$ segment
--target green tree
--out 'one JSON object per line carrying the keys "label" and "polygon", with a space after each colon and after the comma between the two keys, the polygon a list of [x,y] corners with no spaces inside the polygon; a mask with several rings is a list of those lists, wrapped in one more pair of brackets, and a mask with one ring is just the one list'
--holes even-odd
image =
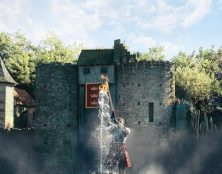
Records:
{"label": "green tree", "polygon": [[24,35],[18,32],[11,34],[3,33],[3,31],[0,35],[0,56],[4,61],[7,68],[14,79],[20,84],[26,88],[27,87],[32,94],[35,81],[36,73],[36,66],[40,63],[60,62],[67,63],[75,63],[78,57],[83,46],[80,44],[75,43],[71,45],[67,46],[53,33],[50,33],[48,37],[44,40],[42,40],[38,46],[33,45],[31,42],[26,39]]}
{"label": "green tree", "polygon": [[149,61],[154,60],[159,61],[163,61],[165,58],[164,52],[164,48],[162,47],[151,47],[153,48],[149,48],[149,51],[144,53],[139,54],[139,56],[137,58],[138,61],[144,60]]}
{"label": "green tree", "polygon": [[213,48],[209,49],[205,49],[201,48],[197,54],[194,52],[188,56],[186,53],[181,52],[171,60],[175,63],[175,71],[176,87],[183,90],[188,97],[192,98],[195,103],[202,103],[202,109],[209,108],[206,103],[210,103],[211,99],[216,97],[221,97],[222,93],[221,86],[221,80],[218,75],[222,74],[221,66],[220,68],[222,58],[221,49],[218,49],[216,52]]}
{"label": "green tree", "polygon": [[0,36],[0,47],[2,48],[0,54],[6,65],[6,66],[10,73],[17,82],[24,84],[28,84],[32,83],[34,79],[33,74],[35,70],[35,55],[36,51],[35,47],[20,33],[18,32],[13,35],[10,35],[6,33],[1,33]]}
{"label": "green tree", "polygon": [[44,40],[41,41],[41,43],[38,48],[39,48],[38,57],[38,61],[42,63],[59,62],[68,63],[72,63],[76,62],[79,55],[84,45],[75,43],[74,44],[67,46],[65,46],[63,42],[53,33],[51,32],[48,37]]}
{"label": "green tree", "polygon": [[184,66],[186,67],[178,67],[175,74],[176,84],[177,85],[183,89],[188,95],[194,99],[196,100],[194,101],[202,100],[210,96],[212,91],[211,86],[212,88],[213,79],[209,75],[204,72],[200,72],[198,69],[194,69]]}
{"label": "green tree", "polygon": [[13,49],[13,45],[14,47],[11,37],[9,35],[9,34],[2,32],[0,32],[0,57],[4,60],[10,57],[11,53]]}

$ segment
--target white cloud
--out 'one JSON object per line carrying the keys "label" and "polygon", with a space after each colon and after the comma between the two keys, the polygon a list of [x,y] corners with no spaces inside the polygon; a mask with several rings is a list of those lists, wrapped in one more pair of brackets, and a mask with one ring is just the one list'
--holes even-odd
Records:
{"label": "white cloud", "polygon": [[185,21],[182,21],[181,25],[185,27],[192,25],[198,22],[204,18],[209,12],[212,4],[212,0],[189,0],[187,6],[187,7],[191,9],[192,11],[188,13],[184,20]]}
{"label": "white cloud", "polygon": [[141,35],[131,34],[129,38],[130,48],[133,47],[131,48],[138,49],[133,51],[137,51],[142,48],[144,50],[148,51],[148,48],[160,46],[164,48],[164,54],[166,55],[166,59],[168,60],[179,53],[179,51],[183,50],[183,46],[178,44],[172,43],[168,41],[158,41],[151,37],[152,36],[147,36],[140,34]]}
{"label": "white cloud", "polygon": [[37,23],[31,14],[30,7],[30,0],[12,1],[14,2],[10,4],[8,0],[1,0],[0,7],[0,31],[8,32],[9,33],[13,33],[20,30],[23,33],[30,39],[34,40],[32,41],[36,41],[38,40],[44,36],[46,32],[41,24]]}
{"label": "white cloud", "polygon": [[105,0],[107,1],[101,0],[89,0],[82,4],[82,8],[83,8],[88,11],[91,11],[91,13],[94,13],[98,15],[101,20],[104,19],[108,19],[110,20],[106,22],[113,22],[113,19],[115,22],[118,17],[119,17],[118,12],[119,14],[118,1],[116,0]]}
{"label": "white cloud", "polygon": [[179,51],[183,50],[183,46],[169,42],[165,41],[164,41],[159,44],[163,47],[164,47],[164,50],[166,57],[168,60],[171,59],[171,58],[179,53]]}
{"label": "white cloud", "polygon": [[137,45],[141,45],[139,46],[144,47],[148,48],[151,47],[155,47],[157,43],[156,42],[152,37],[140,35],[138,36],[131,36],[133,37],[132,40],[133,38],[133,43]]}
{"label": "white cloud", "polygon": [[14,3],[10,3],[6,0],[2,0],[0,4],[0,11],[1,11],[0,15],[0,19],[1,25],[0,24],[1,30],[8,30],[8,29],[12,30],[16,27],[14,26],[20,26],[22,21],[26,21],[24,22],[28,24],[29,22],[29,17],[28,10],[29,2],[28,0],[24,0],[19,2],[20,1],[15,1]]}
{"label": "white cloud", "polygon": [[82,4],[75,4],[69,0],[56,0],[51,3],[51,7],[53,16],[55,21],[56,21],[56,25],[54,30],[68,42],[72,42],[75,41],[80,42],[84,42],[85,45],[90,46],[92,45],[90,37],[90,33],[98,28],[101,24],[97,14],[95,13],[91,14],[87,12],[86,11],[81,5]]}
{"label": "white cloud", "polygon": [[46,19],[39,18],[40,9],[36,10],[32,9],[33,1],[29,0],[24,0],[16,1],[10,4],[7,0],[1,0],[0,7],[0,31],[14,32],[20,29],[29,38],[35,41],[43,39],[48,31],[49,30],[54,30],[65,42],[70,43],[75,41],[80,42],[84,42],[86,46],[95,46],[96,37],[113,38],[113,39],[120,38],[125,36],[128,37],[129,33],[139,33],[133,40],[138,44],[146,45],[149,47],[156,44],[156,40],[146,34],[151,31],[172,32],[179,27],[188,27],[201,21],[210,11],[212,0],[183,0],[176,3],[171,1],[163,0],[158,0],[154,1],[148,0],[120,0],[91,0],[83,1],[61,0],[46,0],[47,11],[44,13]]}
{"label": "white cloud", "polygon": [[[165,0],[157,0],[157,2],[152,4],[152,9],[156,9],[154,10],[147,10],[151,13],[147,16],[145,12],[142,17],[133,17],[135,23],[140,27],[146,29],[151,29],[163,31],[167,32],[172,30],[177,27],[188,27],[197,23],[201,21],[210,11],[211,6],[212,4],[212,0],[187,0],[186,2],[182,1],[184,3],[176,4],[171,4],[169,3]],[[137,9],[141,11],[146,11],[145,7],[142,9]]]}

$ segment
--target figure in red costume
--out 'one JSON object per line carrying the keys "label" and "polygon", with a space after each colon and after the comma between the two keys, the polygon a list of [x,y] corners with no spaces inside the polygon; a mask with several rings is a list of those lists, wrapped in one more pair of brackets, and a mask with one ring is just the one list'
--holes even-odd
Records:
{"label": "figure in red costume", "polygon": [[119,174],[125,174],[126,170],[127,167],[131,167],[131,163],[129,157],[126,146],[126,141],[127,137],[130,133],[130,129],[126,127],[125,126],[125,120],[121,117],[119,117],[116,121],[114,112],[112,112],[111,120],[112,120],[109,127],[109,131],[112,135],[112,140],[110,144],[110,147],[109,152],[105,160],[105,165],[108,170],[111,171],[117,166],[118,166],[119,170]]}

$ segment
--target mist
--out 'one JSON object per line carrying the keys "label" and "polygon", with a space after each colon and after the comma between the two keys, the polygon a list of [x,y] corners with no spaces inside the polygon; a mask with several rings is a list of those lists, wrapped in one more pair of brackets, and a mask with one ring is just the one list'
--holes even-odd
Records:
{"label": "mist", "polygon": [[[127,174],[220,174],[222,171],[222,131],[220,130],[210,132],[206,135],[198,136],[185,132],[186,131],[178,132],[174,131],[163,133],[163,130],[157,131],[159,130],[154,131],[150,130],[131,128],[131,133],[128,138],[127,144],[128,150],[132,163],[132,167],[127,170]],[[1,131],[0,134],[1,143],[0,154],[0,174],[33,174],[38,173],[40,160],[37,152],[35,148],[37,144],[34,140],[34,131],[13,131],[9,132]],[[92,147],[88,150],[78,155],[87,162],[87,156],[90,156],[95,153]],[[73,173],[77,174],[82,172],[81,171]]]}
{"label": "mist", "polygon": [[36,156],[37,158],[34,148],[35,148],[34,139],[34,132],[33,130],[27,131],[29,130],[13,130],[9,132],[5,130],[0,130],[0,142],[1,146],[0,151],[0,174],[30,174],[37,173],[37,163]]}
{"label": "mist", "polygon": [[218,174],[222,172],[222,131],[214,132],[198,137],[196,135],[192,135],[186,132],[172,132],[168,134],[156,134],[152,132],[144,132],[142,133],[132,129],[132,133],[129,139],[127,144],[128,146],[128,150],[133,164],[132,168],[128,169],[128,173],[133,174],[133,173],[142,174]]}

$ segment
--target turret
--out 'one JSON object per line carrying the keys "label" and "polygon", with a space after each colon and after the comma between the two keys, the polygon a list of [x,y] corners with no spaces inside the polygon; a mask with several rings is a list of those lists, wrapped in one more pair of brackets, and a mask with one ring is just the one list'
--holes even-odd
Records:
{"label": "turret", "polygon": [[5,129],[14,127],[14,87],[17,83],[11,76],[5,66],[1,58],[0,59],[0,128],[4,128]]}

